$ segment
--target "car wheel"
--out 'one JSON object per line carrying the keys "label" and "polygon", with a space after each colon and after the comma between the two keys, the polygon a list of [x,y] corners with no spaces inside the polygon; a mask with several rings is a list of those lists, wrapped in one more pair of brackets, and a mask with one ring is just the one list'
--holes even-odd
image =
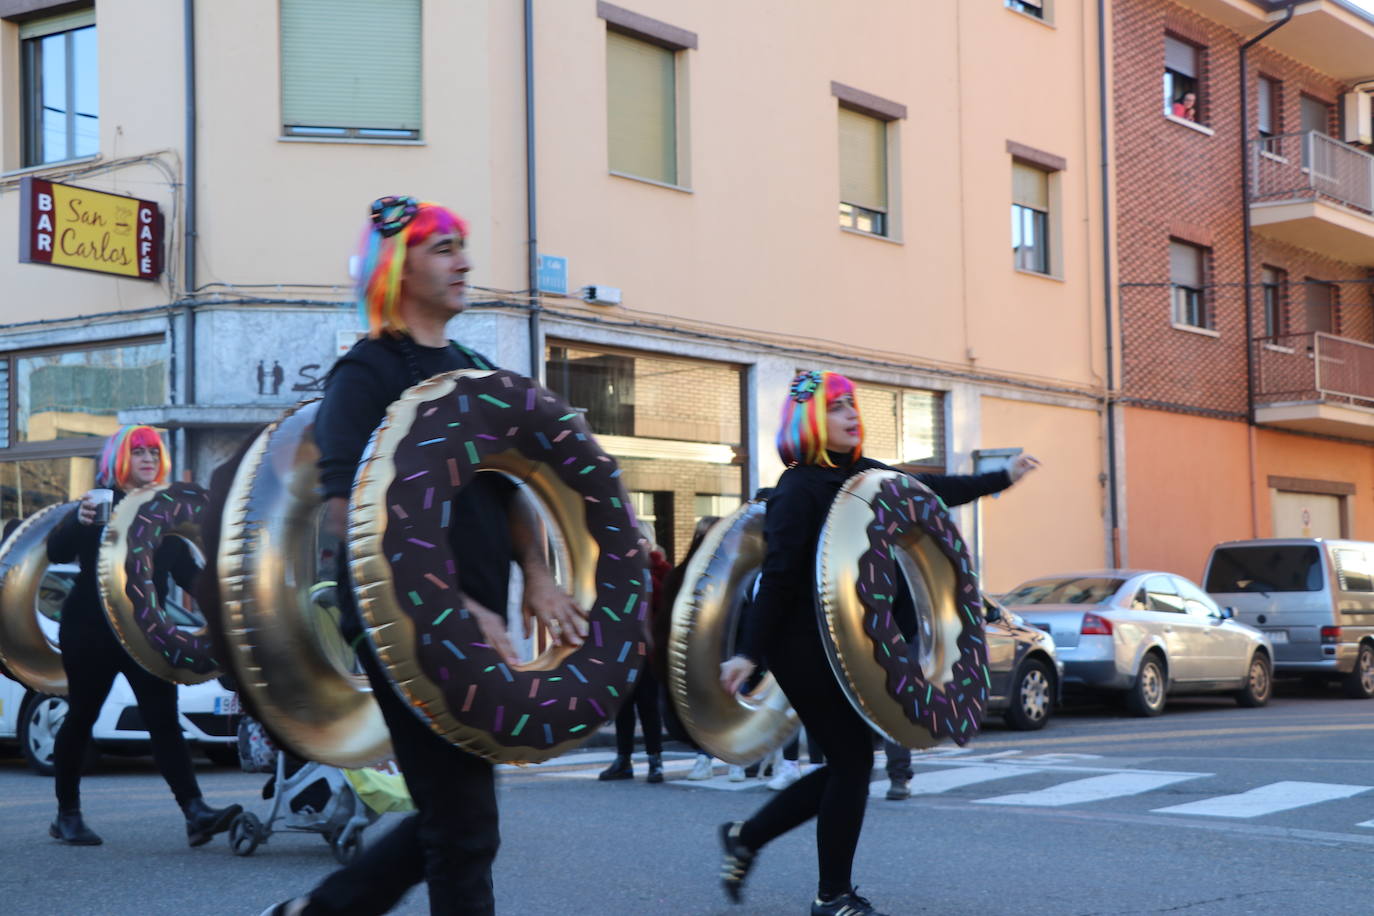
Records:
{"label": "car wheel", "polygon": [[1133,715],[1147,717],[1159,715],[1165,707],[1167,684],[1163,663],[1158,654],[1148,653],[1142,662],[1134,684],[1127,694],[1127,708]]}
{"label": "car wheel", "polygon": [[1347,697],[1359,699],[1366,699],[1374,697],[1374,646],[1367,642],[1361,644],[1354,669],[1343,681],[1343,688]]}
{"label": "car wheel", "polygon": [[1265,706],[1269,701],[1272,690],[1272,673],[1271,664],[1266,654],[1257,651],[1251,658],[1245,686],[1236,695],[1236,700],[1241,707],[1254,708]]}
{"label": "car wheel", "polygon": [[1051,715],[1052,709],[1053,682],[1048,668],[1043,661],[1032,658],[1025,661],[1016,676],[1005,720],[1011,728],[1019,730],[1036,730],[1044,727]]}

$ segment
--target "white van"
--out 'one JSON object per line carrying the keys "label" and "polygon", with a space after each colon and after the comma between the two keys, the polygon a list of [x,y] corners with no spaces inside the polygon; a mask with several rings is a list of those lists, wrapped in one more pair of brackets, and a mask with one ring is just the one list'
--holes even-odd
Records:
{"label": "white van", "polygon": [[1274,646],[1274,675],[1303,675],[1339,679],[1348,697],[1374,698],[1374,543],[1316,538],[1238,540],[1214,546],[1204,576],[1204,588],[1220,605],[1233,607],[1236,619],[1266,632]]}
{"label": "white van", "polygon": [[[67,713],[66,698],[36,693],[0,672],[0,742],[17,742],[30,767],[41,774],[51,774],[55,738]],[[198,746],[212,762],[223,765],[237,763],[238,696],[213,680],[201,684],[178,687],[179,719],[184,735],[194,750]],[[149,740],[133,691],[124,676],[119,674],[93,728],[93,755],[101,750],[148,754]],[[36,608],[44,632],[55,645],[61,606],[75,578],[78,568],[70,563],[49,566],[41,583]],[[178,589],[168,595],[167,609],[174,619],[191,627],[198,624],[180,605]]]}

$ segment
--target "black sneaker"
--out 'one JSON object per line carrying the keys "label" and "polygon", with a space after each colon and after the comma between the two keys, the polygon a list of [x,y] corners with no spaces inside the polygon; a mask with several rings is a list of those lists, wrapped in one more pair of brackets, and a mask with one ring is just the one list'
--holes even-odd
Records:
{"label": "black sneaker", "polygon": [[655,784],[664,782],[664,773],[661,755],[657,754],[650,754],[648,757],[648,775],[646,779],[647,783]]}
{"label": "black sneaker", "polygon": [[818,897],[813,902],[811,908],[811,916],[886,916],[874,909],[870,901],[858,894],[856,886],[848,892],[827,900]]}
{"label": "black sneaker", "polygon": [[633,768],[629,757],[617,756],[611,764],[597,776],[599,781],[610,781],[629,780],[634,778]]}
{"label": "black sneaker", "polygon": [[744,822],[737,821],[722,824],[719,830],[719,834],[723,850],[721,877],[723,887],[728,898],[735,904],[742,903],[742,891],[743,885],[757,855],[756,851],[750,850],[740,842],[740,832]]}

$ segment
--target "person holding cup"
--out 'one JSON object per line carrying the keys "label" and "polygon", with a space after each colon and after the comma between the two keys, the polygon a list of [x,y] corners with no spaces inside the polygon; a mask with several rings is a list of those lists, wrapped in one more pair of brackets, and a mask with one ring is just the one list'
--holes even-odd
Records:
{"label": "person holding cup", "polygon": [[[54,756],[57,816],[49,828],[50,836],[68,845],[99,845],[103,840],[84,823],[80,803],[80,778],[93,727],[117,674],[123,674],[132,688],[151,741],[154,760],[185,815],[188,843],[197,847],[228,827],[242,806],[212,808],[203,800],[178,719],[176,685],[147,672],[124,650],[106,620],[96,579],[100,544],[113,507],[130,490],[167,481],[171,463],[158,431],[146,426],[124,426],[107,440],[99,460],[96,478],[98,488],[87,493],[49,537],[47,550],[50,563],[79,563],[79,573],[62,607],[58,640],[69,687],[67,716],[56,738]],[[200,569],[188,545],[179,538],[167,538],[156,551],[155,568],[168,572],[183,589],[191,591]],[[166,600],[166,575],[158,577],[159,599]]]}

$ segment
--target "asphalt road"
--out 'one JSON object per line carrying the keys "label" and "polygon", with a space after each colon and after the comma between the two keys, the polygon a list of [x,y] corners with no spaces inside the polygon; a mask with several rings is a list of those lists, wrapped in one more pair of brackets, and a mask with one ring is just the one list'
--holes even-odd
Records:
{"label": "asphalt road", "polygon": [[[1244,711],[1225,698],[1178,700],[1159,719],[1136,720],[1104,707],[1066,710],[1041,733],[1017,733],[992,725],[967,749],[944,748],[916,756],[915,797],[901,803],[881,799],[887,783],[879,769],[854,872],[861,891],[890,913],[975,914],[1370,914],[1374,905],[1374,704],[1284,685],[1268,708]],[[502,772],[503,848],[495,869],[499,909],[506,914],[804,914],[814,890],[814,832],[804,827],[766,849],[751,877],[744,907],[728,907],[717,886],[716,824],[745,815],[770,795],[760,783],[730,784],[723,774],[706,784],[685,781],[690,755],[670,754],[668,784],[598,783],[594,776],[610,755],[600,748],[540,767]],[[45,836],[53,806],[50,780],[30,774],[16,757],[0,758],[0,913],[33,916],[92,914],[183,916],[255,915],[271,903],[307,889],[335,866],[328,848],[317,835],[277,833],[250,857],[234,857],[223,839],[195,851],[185,847],[179,813],[148,759],[107,761],[82,784],[88,821],[107,840],[101,848],[65,848]],[[262,816],[269,806],[257,796],[264,777],[202,765],[201,782],[212,802],[240,801]],[[414,891],[395,913],[428,913],[423,888]],[[363,835],[375,837],[388,825],[385,818]]]}

